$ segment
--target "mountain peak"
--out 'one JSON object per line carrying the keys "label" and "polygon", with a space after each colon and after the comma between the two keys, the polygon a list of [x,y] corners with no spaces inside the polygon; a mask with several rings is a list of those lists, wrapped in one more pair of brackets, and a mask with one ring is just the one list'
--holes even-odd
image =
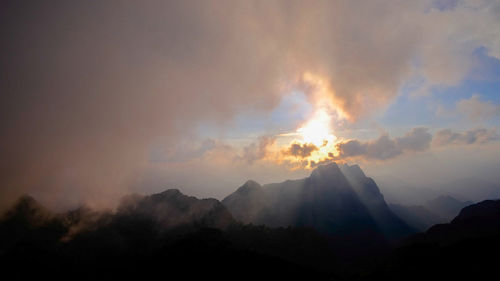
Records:
{"label": "mountain peak", "polygon": [[[280,183],[267,184],[263,186],[253,181],[248,181],[235,192],[227,196],[222,202],[229,210],[236,219],[246,223],[263,224],[274,227],[291,225],[312,227],[321,232],[336,235],[370,233],[382,234],[390,238],[411,232],[408,226],[391,212],[373,180],[366,177],[358,165],[338,167],[337,163],[334,162],[316,167],[309,177],[298,180],[290,180]],[[342,169],[347,169],[349,173],[344,173]],[[349,177],[353,178],[352,182]]]}
{"label": "mountain peak", "polygon": [[315,193],[321,190],[324,190],[320,192],[336,192],[340,191],[344,192],[346,196],[352,197],[356,197],[355,191],[349,182],[345,174],[341,170],[339,166],[334,162],[328,164],[319,166],[312,172],[310,177],[306,179],[310,182],[309,188],[316,189]]}
{"label": "mountain peak", "polygon": [[500,200],[486,200],[479,203],[467,206],[462,209],[459,214],[452,222],[464,221],[469,219],[473,219],[477,217],[481,217],[485,218],[490,217],[500,217]]}
{"label": "mountain peak", "polygon": [[316,168],[315,168],[311,174],[311,176],[318,175],[332,174],[341,173],[339,166],[334,162],[331,162],[331,163],[320,165]]}
{"label": "mountain peak", "polygon": [[190,197],[183,194],[177,189],[168,189],[159,193],[153,194],[149,196],[146,196],[151,200],[158,203],[171,201],[172,200],[182,200],[184,196],[185,197]]}
{"label": "mountain peak", "polygon": [[340,169],[338,165],[334,162],[328,164],[319,166],[310,174],[309,180],[311,180],[322,186],[327,187],[333,187],[340,188],[345,187],[349,185],[345,176]]}
{"label": "mountain peak", "polygon": [[23,210],[27,212],[31,212],[32,210],[37,209],[43,208],[32,196],[28,195],[22,195],[17,201],[14,208],[19,210]]}
{"label": "mountain peak", "polygon": [[168,189],[156,194],[151,195],[154,196],[171,197],[175,197],[183,195],[178,189]]}
{"label": "mountain peak", "polygon": [[458,215],[460,211],[465,207],[473,204],[473,202],[467,201],[461,201],[451,196],[447,195],[442,195],[427,202],[425,205],[429,210],[447,219],[451,219]]}
{"label": "mountain peak", "polygon": [[342,168],[341,166],[341,170],[344,174],[348,173],[352,175],[357,178],[365,178],[366,176],[358,164],[354,164],[350,166],[347,164],[343,164]]}
{"label": "mountain peak", "polygon": [[47,209],[31,196],[27,195],[22,195],[17,201],[7,212],[0,216],[0,220],[10,221],[16,223],[14,224],[37,226],[37,227],[45,224],[50,221],[53,217],[53,213]]}
{"label": "mountain peak", "polygon": [[260,184],[253,180],[248,180],[240,187],[237,190],[238,193],[248,193],[259,190],[263,187]]}
{"label": "mountain peak", "polygon": [[118,209],[118,214],[132,215],[141,217],[145,216],[154,219],[156,223],[166,228],[182,225],[194,224],[223,229],[233,222],[231,215],[223,205],[217,199],[199,199],[195,197],[182,194],[178,189],[169,189],[162,192],[148,196],[143,196],[131,195],[123,199]]}

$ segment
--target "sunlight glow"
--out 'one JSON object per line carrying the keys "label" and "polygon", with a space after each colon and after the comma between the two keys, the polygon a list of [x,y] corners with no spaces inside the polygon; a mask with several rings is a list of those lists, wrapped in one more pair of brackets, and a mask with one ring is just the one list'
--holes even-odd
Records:
{"label": "sunlight glow", "polygon": [[319,147],[323,146],[327,143],[333,142],[336,138],[333,134],[330,133],[330,128],[331,116],[328,115],[325,110],[318,110],[314,117],[301,127],[297,131],[301,136],[305,143],[311,143]]}
{"label": "sunlight glow", "polygon": [[333,128],[341,127],[343,122],[351,117],[343,111],[343,100],[338,98],[330,84],[328,79],[310,72],[305,72],[297,89],[299,91],[303,91],[307,98],[307,105],[313,109],[312,114],[293,132],[288,132],[280,134],[279,136],[287,139],[288,143],[282,143],[280,160],[292,164],[293,168],[298,168],[313,169],[317,164],[326,163],[332,161],[338,156],[337,146],[338,139],[333,133]]}

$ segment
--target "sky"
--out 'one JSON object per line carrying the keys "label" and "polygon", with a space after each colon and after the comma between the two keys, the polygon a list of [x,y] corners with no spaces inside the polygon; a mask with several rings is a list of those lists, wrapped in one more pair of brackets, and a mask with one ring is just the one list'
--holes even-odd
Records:
{"label": "sky", "polygon": [[500,1],[476,0],[366,1],[192,1],[2,1],[0,5],[0,165],[0,206],[5,207],[22,194],[31,194],[46,204],[62,208],[83,204],[100,207],[109,205],[121,196],[130,192],[151,193],[174,187],[192,196],[223,198],[249,179],[267,183],[307,176],[317,165],[333,161],[359,164],[374,179],[392,177],[418,185],[432,186],[464,177],[480,176],[490,181],[500,181],[496,173],[484,173],[500,165]]}

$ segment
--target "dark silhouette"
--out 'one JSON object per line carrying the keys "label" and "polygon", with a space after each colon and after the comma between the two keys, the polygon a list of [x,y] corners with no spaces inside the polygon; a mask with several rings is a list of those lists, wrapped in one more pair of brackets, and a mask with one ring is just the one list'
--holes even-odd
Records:
{"label": "dark silhouette", "polygon": [[234,193],[226,197],[222,202],[226,206],[236,219],[246,223],[263,224],[271,227],[302,226],[311,227],[327,236],[333,249],[341,253],[346,257],[382,252],[388,249],[390,242],[401,238],[416,232],[390,210],[376,184],[372,179],[367,177],[357,165],[339,167],[334,163],[317,167],[308,178],[261,186],[253,181],[248,181]]}
{"label": "dark silhouette", "polygon": [[417,205],[408,206],[397,204],[389,204],[390,209],[399,217],[404,220],[407,224],[416,229],[420,231],[425,231],[433,225],[436,224],[448,222],[448,220],[437,215],[427,209],[423,206]]}
{"label": "dark silhouette", "polygon": [[458,200],[451,196],[440,196],[432,200],[429,200],[425,205],[426,208],[432,212],[442,217],[450,220],[457,216],[461,209],[474,203],[470,201],[462,201]]}
{"label": "dark silhouette", "polygon": [[392,254],[373,268],[370,274],[366,274],[359,279],[368,280],[462,280],[487,280],[498,274],[498,262],[497,255],[500,250],[500,200],[487,200],[464,208],[457,217],[447,224],[439,224],[432,227],[425,233],[415,235],[405,241],[402,246],[394,250]]}
{"label": "dark silhouette", "polygon": [[[450,223],[434,225],[425,232],[388,243],[397,221],[393,213],[386,210],[387,206],[375,183],[364,175],[358,166],[319,166],[308,179],[261,186],[251,180],[226,199],[243,204],[234,215],[245,220],[258,218],[275,228],[263,225],[244,224],[236,220],[220,201],[213,199],[199,199],[185,195],[173,189],[148,196],[134,194],[123,198],[116,211],[98,211],[85,207],[61,213],[55,213],[43,207],[32,197],[24,196],[0,219],[0,263],[3,275],[12,280],[36,280],[41,279],[62,280],[146,280],[155,278],[170,279],[277,280],[288,279],[329,280],[440,280],[457,278],[484,279],[489,275],[497,273],[496,253],[500,250],[500,201],[487,200],[464,208]],[[296,223],[293,227],[278,226],[285,220]],[[269,208],[269,202],[280,204]],[[253,212],[244,213],[245,207]]]}
{"label": "dark silhouette", "polygon": [[325,240],[312,229],[298,228],[280,228],[276,229],[240,224],[234,221],[222,204],[214,199],[198,199],[186,196],[175,190],[168,190],[162,193],[146,196],[131,195],[125,198],[115,213],[92,211],[86,207],[60,214],[54,214],[38,204],[34,199],[28,196],[22,197],[14,207],[3,216],[0,225],[0,262],[4,276],[11,276],[12,280],[32,280],[49,278],[53,280],[102,280],[133,279],[142,280],[155,277],[168,279],[183,278],[251,279],[260,278],[305,278],[324,279],[331,276],[336,261]]}

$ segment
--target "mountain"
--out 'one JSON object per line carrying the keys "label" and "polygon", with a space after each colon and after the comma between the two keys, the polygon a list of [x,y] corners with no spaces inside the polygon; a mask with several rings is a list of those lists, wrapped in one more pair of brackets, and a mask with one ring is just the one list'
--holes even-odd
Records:
{"label": "mountain", "polygon": [[498,267],[497,254],[500,250],[500,200],[488,200],[463,208],[460,212],[450,223],[435,225],[424,233],[418,234],[409,238],[384,261],[369,274],[365,272],[361,280],[463,280],[469,279],[478,280],[486,280],[498,274]]}
{"label": "mountain", "polygon": [[364,174],[358,165],[340,167],[335,163],[317,167],[308,178],[297,180],[289,180],[281,183],[269,184],[262,186],[253,181],[249,181],[225,198],[222,202],[236,219],[245,223],[261,224],[273,227],[280,226],[303,226],[312,227],[322,233],[329,235],[348,237],[352,239],[371,237],[367,240],[378,238],[389,239],[399,238],[414,232],[409,226],[392,212],[387,205],[375,182]]}
{"label": "mountain", "polygon": [[447,220],[433,213],[427,209],[423,206],[417,205],[408,206],[397,204],[389,204],[390,209],[399,217],[405,221],[408,225],[420,231],[425,231],[433,225],[447,222]]}
{"label": "mountain", "polygon": [[370,215],[375,221],[378,227],[386,237],[392,239],[404,236],[410,233],[411,231],[408,226],[401,218],[394,214],[385,201],[383,196],[374,180],[371,178],[367,177],[358,165],[354,165],[350,166],[346,164],[340,167],[343,174],[344,174],[364,205],[367,207]]}
{"label": "mountain", "polygon": [[177,190],[167,190],[150,196],[132,195],[124,197],[116,211],[99,211],[84,207],[61,213],[54,213],[42,206],[32,197],[24,196],[6,213],[0,218],[0,262],[3,274],[13,280],[35,280],[39,279],[62,280],[150,280],[160,277],[164,279],[213,279],[222,280],[247,279],[300,279],[329,280],[337,267],[337,258],[329,250],[327,241],[313,229],[299,228],[281,228],[273,229],[261,226],[243,225],[234,221],[225,207],[216,199],[200,199],[184,195]]}
{"label": "mountain", "polygon": [[425,231],[430,227],[437,224],[448,222],[459,213],[461,209],[474,203],[470,201],[461,201],[449,196],[440,196],[428,201],[423,205],[413,205],[409,206],[398,204],[389,204],[391,210],[399,217],[412,227],[420,231]]}
{"label": "mountain", "polygon": [[[359,211],[351,217],[359,219],[355,223],[373,222],[371,224],[348,226],[347,230],[331,230],[328,235],[307,227],[270,228],[262,225],[242,224],[232,219],[227,209],[216,199],[200,199],[184,195],[175,189],[147,196],[137,195],[125,196],[116,211],[94,210],[84,207],[61,213],[54,213],[40,204],[32,197],[24,196],[0,218],[0,261],[3,275],[13,280],[35,280],[39,279],[62,280],[137,280],[158,278],[171,279],[212,279],[225,280],[244,279],[275,280],[280,279],[343,280],[430,280],[464,279],[483,280],[498,273],[496,253],[500,252],[500,201],[489,200],[463,208],[450,223],[435,225],[423,233],[412,235],[382,252],[365,254],[356,260],[350,260],[347,253],[373,247],[373,243],[384,243],[376,231],[381,231],[375,219],[362,221],[359,216],[370,214],[372,207],[381,205],[383,199],[371,181],[362,178],[358,166],[351,169],[343,179],[338,172],[352,167],[325,166],[314,171],[309,178],[297,181],[288,181],[282,184],[305,196],[306,203],[282,204],[284,213],[291,207],[300,207],[295,215],[298,222],[309,221],[311,215],[319,221],[341,215],[321,212],[328,211],[327,203],[334,205],[331,210],[342,211],[345,206],[335,201],[350,197],[350,211]],[[245,193],[266,195],[268,185],[260,186],[254,182],[249,182],[233,200],[243,200]],[[285,187],[275,184],[270,187],[280,187],[275,196],[290,196]],[[266,197],[254,196],[249,206],[259,206]],[[354,175],[360,186],[354,187],[348,179]],[[317,210],[306,204],[312,201],[319,204]],[[334,245],[345,245],[341,251]],[[319,226],[331,226],[328,221]],[[254,212],[260,216],[269,213]],[[341,221],[333,226],[342,226]]]}
{"label": "mountain", "polygon": [[461,209],[474,203],[470,201],[462,201],[458,200],[451,196],[440,196],[425,203],[425,207],[432,212],[446,219],[451,219],[458,215]]}
{"label": "mountain", "polygon": [[432,227],[425,233],[425,238],[420,238],[428,241],[436,242],[442,245],[448,245],[458,241],[470,239],[478,239],[492,237],[500,238],[500,200],[485,200],[485,201],[465,207],[460,212],[449,224],[439,224]]}
{"label": "mountain", "polygon": [[182,194],[178,189],[170,189],[160,193],[146,196],[134,194],[124,197],[121,201],[118,207],[116,215],[122,217],[146,217],[153,220],[155,223],[163,228],[170,228],[182,225],[197,225],[211,228],[224,229],[234,223],[232,216],[224,206],[217,199],[200,199]]}
{"label": "mountain", "polygon": [[[478,177],[474,177],[464,178],[456,180],[452,180],[443,184],[436,184],[425,186],[421,186],[413,185],[394,176],[380,175],[376,179],[387,202],[392,204],[411,205],[423,205],[439,196],[448,195],[460,201],[467,201],[478,202],[490,199],[500,199],[500,185],[498,180],[492,179],[491,170],[487,173],[481,173],[478,170],[478,174],[487,174],[488,180]],[[496,168],[499,165],[492,165]]]}
{"label": "mountain", "polygon": [[381,191],[384,195],[385,200],[390,204],[398,204],[410,206],[413,205],[422,205],[426,202],[439,196],[441,193],[433,189],[415,185],[409,183],[405,181],[393,176],[378,176],[376,179]]}

